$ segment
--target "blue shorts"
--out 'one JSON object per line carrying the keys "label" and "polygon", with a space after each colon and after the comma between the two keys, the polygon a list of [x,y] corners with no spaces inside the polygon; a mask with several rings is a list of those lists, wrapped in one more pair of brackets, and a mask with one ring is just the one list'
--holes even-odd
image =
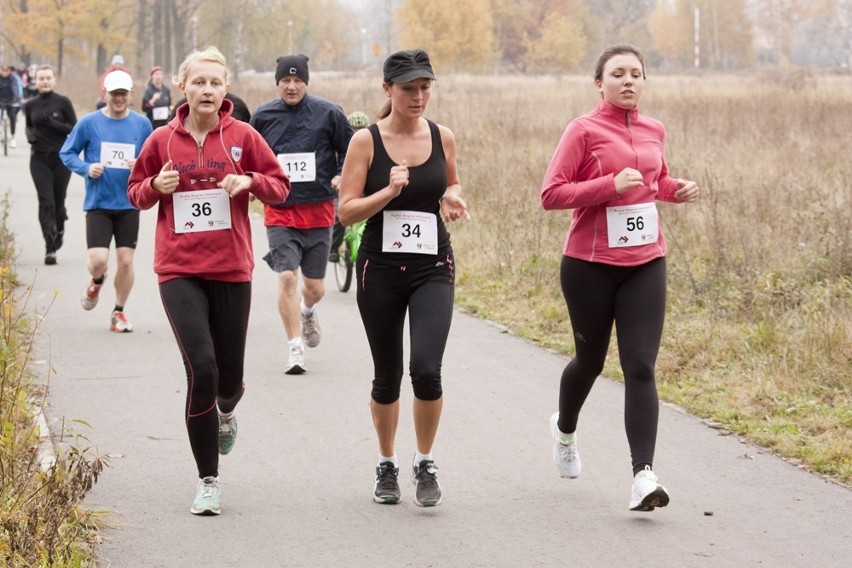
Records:
{"label": "blue shorts", "polygon": [[279,226],[271,226],[266,228],[270,250],[263,258],[274,272],[280,272],[301,269],[304,277],[315,279],[325,279],[331,240],[331,227],[304,229],[296,229]]}

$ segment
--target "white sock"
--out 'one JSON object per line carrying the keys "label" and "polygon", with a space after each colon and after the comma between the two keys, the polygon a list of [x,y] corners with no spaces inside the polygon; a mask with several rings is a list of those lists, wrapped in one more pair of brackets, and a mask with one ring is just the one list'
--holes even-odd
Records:
{"label": "white sock", "polygon": [[306,306],[304,302],[304,298],[302,298],[300,302],[301,308],[301,312],[302,316],[306,318],[310,316],[314,313],[315,307],[316,306],[308,307]]}
{"label": "white sock", "polygon": [[224,420],[228,420],[234,416],[234,411],[232,411],[228,413],[223,413],[220,411],[218,411],[218,415],[220,419]]}
{"label": "white sock", "polygon": [[300,335],[289,340],[288,344],[290,348],[294,348],[299,347],[302,345],[302,339]]}
{"label": "white sock", "polygon": [[422,461],[426,460],[429,461],[433,461],[432,454],[431,452],[427,454],[423,454],[418,451],[415,455],[414,460],[414,464],[415,466],[419,465]]}
{"label": "white sock", "polygon": [[396,454],[394,454],[394,455],[390,457],[386,457],[381,455],[380,456],[378,460],[378,464],[380,464],[386,462],[391,462],[395,468],[398,467],[398,462]]}

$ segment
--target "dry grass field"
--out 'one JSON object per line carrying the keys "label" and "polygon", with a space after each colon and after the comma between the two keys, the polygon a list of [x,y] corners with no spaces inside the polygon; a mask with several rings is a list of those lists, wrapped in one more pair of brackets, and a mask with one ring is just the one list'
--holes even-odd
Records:
{"label": "dry grass field", "polygon": [[[774,70],[730,75],[689,74],[656,77],[651,70],[640,106],[644,113],[662,120],[668,128],[667,157],[672,175],[697,180],[704,193],[696,206],[661,204],[661,214],[670,249],[667,323],[658,364],[658,381],[661,397],[812,470],[846,484],[852,483],[852,219],[852,163],[848,155],[852,118],[852,76]],[[590,77],[440,76],[427,116],[454,129],[458,144],[460,176],[474,221],[450,226],[459,266],[457,305],[471,313],[501,323],[515,333],[570,356],[572,344],[557,268],[571,212],[543,212],[539,202],[540,184],[556,144],[568,120],[592,108],[598,99]],[[338,102],[346,111],[363,110],[372,116],[384,101],[378,71],[368,76],[312,75],[310,92]],[[233,89],[253,107],[277,95],[272,77],[243,78]],[[620,377],[616,347],[613,342],[605,374]],[[560,378],[553,377],[554,406]]]}

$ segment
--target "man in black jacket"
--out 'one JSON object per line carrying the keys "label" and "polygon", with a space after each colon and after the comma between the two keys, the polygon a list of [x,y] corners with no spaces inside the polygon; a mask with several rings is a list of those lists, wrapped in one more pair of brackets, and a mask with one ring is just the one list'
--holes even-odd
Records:
{"label": "man in black jacket", "polygon": [[[321,335],[315,306],[324,295],[324,281],[331,241],[331,229],[335,220],[334,201],[347,149],[353,130],[341,108],[334,103],[307,93],[309,79],[308,58],[303,55],[288,55],[277,58],[275,78],[280,97],[263,104],[256,109],[251,122],[276,154],[291,182],[291,192],[283,205],[265,207],[265,222],[270,249],[264,259],[279,276],[278,307],[290,345],[286,374],[298,374],[306,372],[305,346],[314,347],[319,343]],[[301,300],[298,291],[299,269],[302,277]]]}

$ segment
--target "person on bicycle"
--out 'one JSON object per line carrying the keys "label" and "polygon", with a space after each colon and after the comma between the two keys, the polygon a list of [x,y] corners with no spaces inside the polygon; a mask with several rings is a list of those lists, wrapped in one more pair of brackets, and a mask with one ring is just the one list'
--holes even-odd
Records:
{"label": "person on bicycle", "polygon": [[17,144],[15,137],[16,129],[17,115],[23,95],[23,89],[20,77],[13,71],[13,67],[9,65],[2,65],[0,68],[0,113],[5,114],[8,118],[10,139],[9,144],[11,148],[16,148]]}
{"label": "person on bicycle", "polygon": [[[335,212],[335,224],[333,225],[331,247],[329,257],[329,262],[334,263],[338,262],[340,258],[340,247],[342,246],[345,232],[345,229],[339,220]],[[369,117],[363,111],[355,111],[347,115],[347,119],[355,132],[370,125]],[[337,200],[335,200],[335,211],[337,210]]]}
{"label": "person on bicycle", "polygon": [[442,496],[432,452],[443,405],[441,366],[453,313],[455,261],[446,222],[470,217],[461,193],[457,167],[455,138],[452,130],[424,118],[435,77],[426,51],[409,50],[392,53],[384,63],[383,89],[388,99],[376,123],[354,134],[343,168],[339,208],[340,221],[346,226],[367,219],[356,265],[357,302],[370,347],[374,366],[370,409],[380,448],[372,500],[378,503],[394,504],[400,501],[395,436],[400,414],[400,394],[403,369],[404,322],[408,312],[411,350],[409,369],[414,394],[413,411],[417,447],[412,466],[416,487],[415,504],[426,507],[440,505]]}
{"label": "person on bicycle", "polygon": [[116,268],[115,279],[116,303],[111,315],[110,330],[119,333],[133,332],[133,326],[128,322],[124,309],[134,283],[133,261],[139,230],[139,211],[129,201],[127,191],[130,172],[143,145],[152,132],[152,126],[146,117],[130,110],[134,82],[128,72],[116,70],[105,76],[106,106],[83,117],[69,135],[60,152],[60,156],[67,167],[85,179],[86,190],[83,207],[86,212],[86,227],[88,254],[87,266],[91,279],[81,299],[83,310],[92,310],[96,305],[107,274],[110,245],[115,239]]}
{"label": "person on bicycle", "polygon": [[67,136],[78,121],[70,99],[55,92],[56,77],[54,69],[48,65],[39,65],[34,72],[38,96],[30,98],[24,106],[25,130],[27,139],[31,146],[30,171],[37,192],[39,207],[39,220],[46,248],[45,265],[55,265],[57,261],[57,252],[63,244],[67,213],[65,203],[71,172],[61,161],[59,152]]}
{"label": "person on bicycle", "polygon": [[[315,347],[320,343],[321,335],[316,306],[325,294],[324,283],[335,215],[334,206],[342,166],[353,131],[340,107],[327,100],[307,93],[309,77],[308,57],[301,55],[287,55],[277,58],[275,77],[279,97],[260,105],[251,118],[250,124],[258,130],[278,157],[291,181],[291,192],[284,204],[264,206],[264,218],[270,250],[263,258],[279,278],[278,306],[288,340],[289,354],[285,374],[300,374],[306,371],[305,347]],[[302,284],[300,301],[298,284],[300,268]]]}

